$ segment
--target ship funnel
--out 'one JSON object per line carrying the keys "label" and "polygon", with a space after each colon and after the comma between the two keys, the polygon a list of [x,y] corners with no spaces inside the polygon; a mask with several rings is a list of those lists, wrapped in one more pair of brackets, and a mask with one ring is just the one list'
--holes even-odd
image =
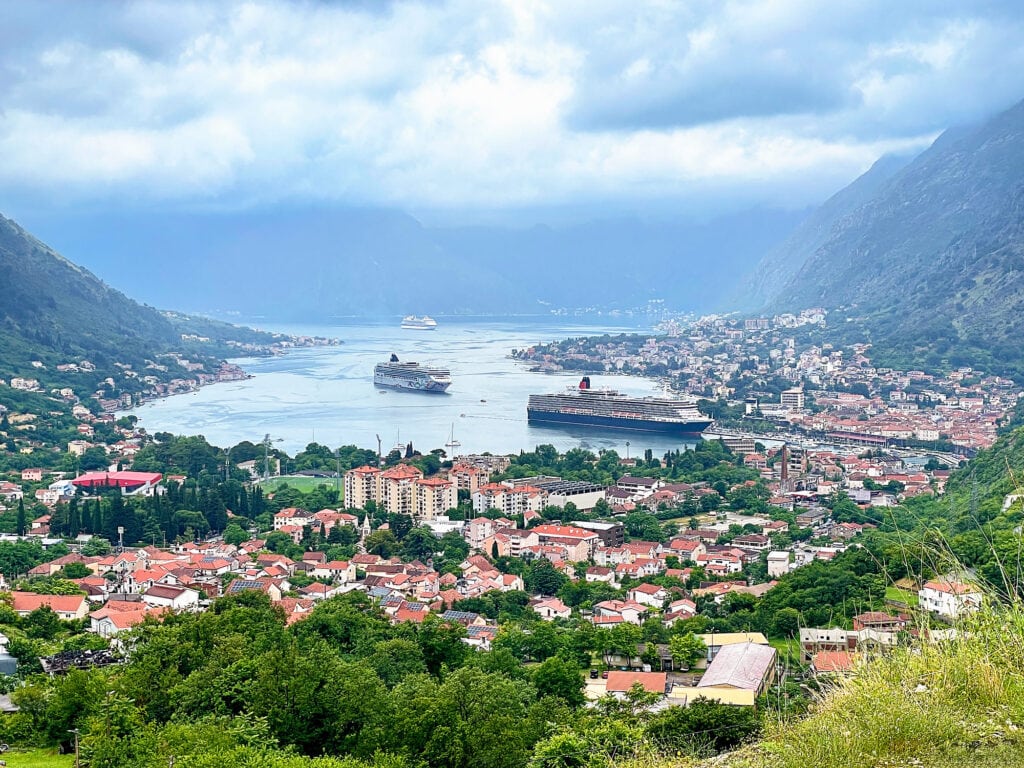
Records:
{"label": "ship funnel", "polygon": [[392,353],[390,357],[390,361],[391,363],[395,363],[399,362],[399,359],[396,354]]}
{"label": "ship funnel", "polygon": [[579,386],[579,390],[585,390],[590,389],[591,385],[590,378],[589,376],[584,376],[581,380]]}

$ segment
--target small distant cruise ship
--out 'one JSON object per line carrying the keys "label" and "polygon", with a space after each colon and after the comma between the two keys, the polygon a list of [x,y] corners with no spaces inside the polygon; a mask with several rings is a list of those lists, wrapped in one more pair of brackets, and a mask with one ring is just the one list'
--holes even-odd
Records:
{"label": "small distant cruise ship", "polygon": [[451,384],[450,370],[446,369],[425,366],[415,362],[400,362],[397,356],[392,353],[390,361],[376,364],[374,371],[374,383],[378,386],[432,393],[444,393]]}
{"label": "small distant cruise ship", "polygon": [[427,330],[432,330],[436,329],[437,323],[433,318],[425,315],[421,317],[410,315],[403,318],[401,325],[402,329]]}

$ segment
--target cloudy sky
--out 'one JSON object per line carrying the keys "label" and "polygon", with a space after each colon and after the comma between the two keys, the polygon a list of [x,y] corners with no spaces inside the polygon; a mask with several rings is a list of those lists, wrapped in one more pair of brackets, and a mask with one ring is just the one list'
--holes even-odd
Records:
{"label": "cloudy sky", "polygon": [[651,203],[803,206],[819,202],[886,153],[922,148],[948,125],[978,119],[1024,98],[1024,12],[1019,1],[894,0],[737,2],[722,0],[550,0],[426,0],[422,2],[49,2],[0,1],[0,204],[9,209],[32,205],[237,207],[300,203],[391,206],[413,211],[509,211],[577,206],[641,207]]}

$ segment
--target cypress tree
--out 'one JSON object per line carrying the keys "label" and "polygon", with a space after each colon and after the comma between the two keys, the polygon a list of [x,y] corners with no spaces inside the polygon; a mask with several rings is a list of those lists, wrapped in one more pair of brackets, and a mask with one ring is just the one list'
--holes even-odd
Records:
{"label": "cypress tree", "polygon": [[19,503],[16,520],[16,532],[18,536],[24,536],[27,530],[26,516],[23,497],[19,499]]}

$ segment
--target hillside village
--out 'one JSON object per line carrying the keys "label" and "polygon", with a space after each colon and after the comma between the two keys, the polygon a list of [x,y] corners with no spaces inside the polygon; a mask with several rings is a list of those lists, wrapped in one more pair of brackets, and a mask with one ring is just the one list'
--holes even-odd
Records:
{"label": "hillside village", "polygon": [[[797,657],[783,636],[771,643],[763,631],[710,631],[735,605],[752,606],[788,575],[815,563],[828,566],[882,521],[885,507],[908,495],[941,492],[947,470],[909,471],[898,458],[884,454],[861,457],[783,448],[739,456],[736,462],[759,476],[726,489],[703,482],[677,482],[628,472],[645,463],[618,459],[624,471],[611,486],[544,475],[502,480],[514,458],[464,455],[431,478],[411,462],[383,468],[363,465],[345,472],[343,504],[314,511],[292,506],[273,513],[271,527],[231,544],[220,538],[180,541],[169,547],[115,547],[107,554],[88,554],[94,535],[81,533],[70,545],[50,532],[51,513],[27,521],[23,536],[4,534],[4,541],[32,540],[65,551],[21,574],[8,573],[10,607],[21,618],[49,607],[62,621],[76,621],[117,649],[120,636],[149,620],[158,621],[170,612],[206,610],[216,598],[253,592],[268,596],[290,625],[308,618],[320,602],[354,591],[367,595],[395,625],[437,619],[459,628],[467,645],[486,652],[504,631],[500,615],[481,610],[497,595],[509,595],[517,611],[537,621],[589,625],[603,633],[596,642],[586,692],[591,699],[628,693],[636,684],[671,705],[699,697],[751,707],[785,667],[805,668],[811,676],[849,672],[863,650],[891,647],[922,622],[916,611],[948,621],[980,604],[980,591],[949,577],[913,585],[884,611],[881,597],[841,625],[791,626],[789,641],[800,643]],[[6,505],[23,505],[25,493],[52,510],[83,494],[115,492],[128,498],[157,497],[188,478],[154,473],[107,470],[51,480],[57,473],[31,467],[0,487]],[[430,531],[419,557],[389,553],[401,548],[389,528],[402,519],[413,530]],[[74,583],[79,594],[39,594],[30,590],[55,578]],[[658,541],[629,534],[639,514],[655,521]],[[682,635],[697,637],[699,652],[684,658],[668,641]],[[329,541],[356,542],[351,557],[331,559]],[[462,557],[440,571],[433,561],[453,548]],[[293,546],[291,556],[281,553],[282,543]]]}

